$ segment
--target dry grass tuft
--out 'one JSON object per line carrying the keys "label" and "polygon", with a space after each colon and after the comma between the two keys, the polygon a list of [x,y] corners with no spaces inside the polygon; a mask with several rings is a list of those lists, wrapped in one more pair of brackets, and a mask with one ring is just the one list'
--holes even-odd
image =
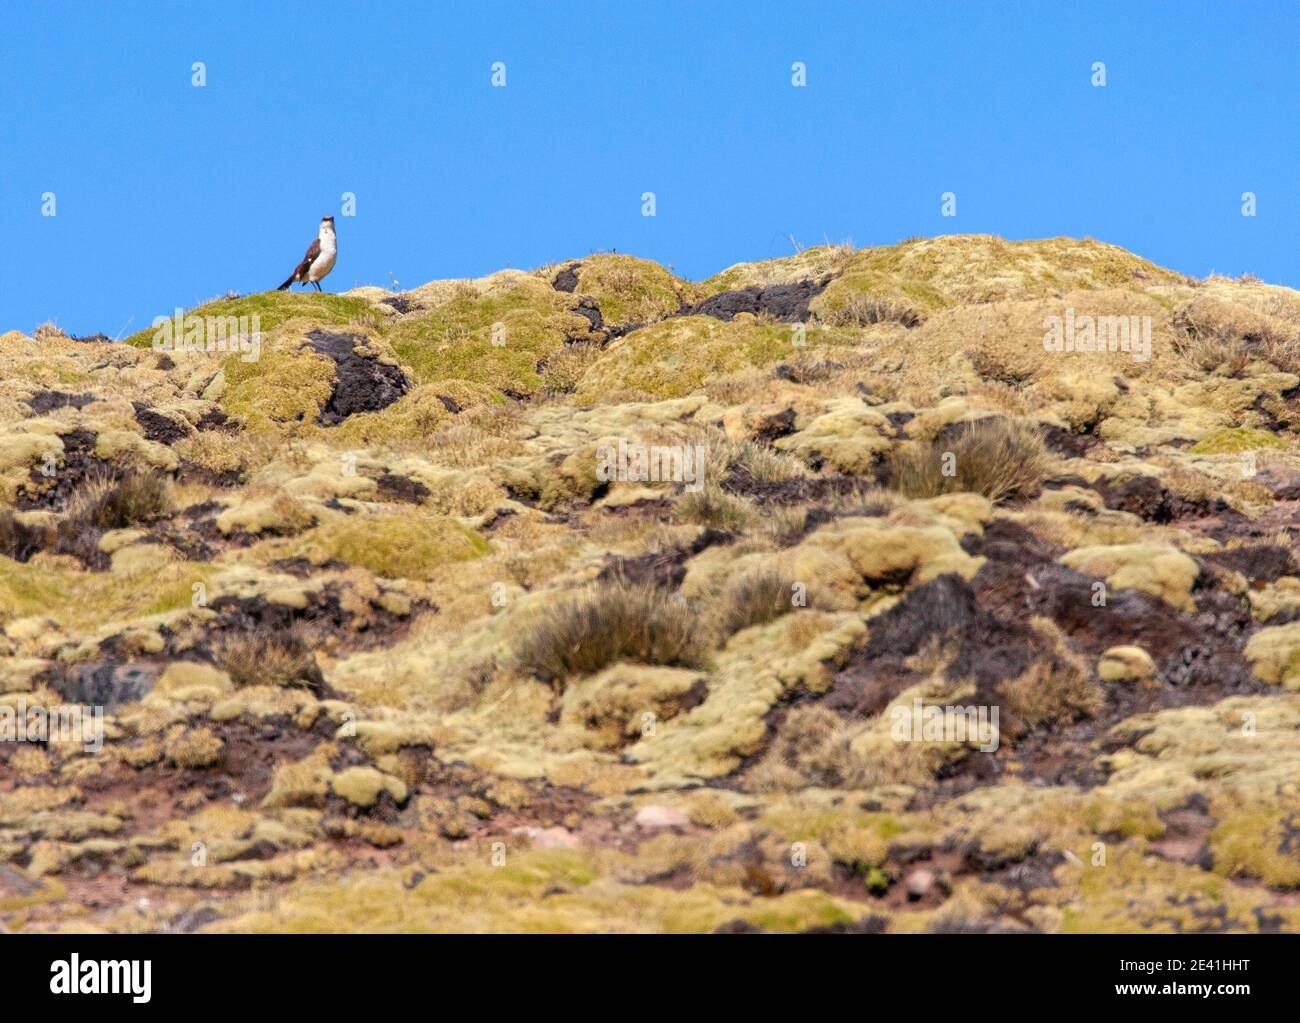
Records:
{"label": "dry grass tuft", "polygon": [[868,480],[854,479],[852,487],[831,494],[818,505],[818,509],[831,517],[883,517],[906,505],[908,500],[894,491],[885,489]]}
{"label": "dry grass tuft", "polygon": [[166,513],[171,506],[172,486],[170,479],[160,474],[130,471],[119,477],[104,471],[88,475],[77,484],[65,502],[64,512],[52,534],[52,552],[75,556],[88,567],[101,568],[107,561],[97,546],[103,531],[128,528],[146,523]]}
{"label": "dry grass tuft", "polygon": [[716,614],[719,630],[723,636],[729,636],[751,626],[766,624],[793,610],[795,595],[792,581],[783,574],[770,567],[763,567],[732,577],[720,596]]}
{"label": "dry grass tuft", "polygon": [[450,468],[468,468],[517,455],[522,447],[517,435],[523,418],[523,407],[518,403],[512,402],[505,405],[496,405],[468,410],[457,415],[452,423],[439,430],[424,442],[424,449],[439,465]]}
{"label": "dry grass tuft", "polygon": [[863,327],[881,323],[898,323],[910,328],[920,325],[925,320],[922,313],[906,303],[875,295],[859,294],[850,298],[842,305],[827,313],[824,321],[832,326]]}
{"label": "dry grass tuft", "polygon": [[314,652],[300,629],[290,627],[275,630],[251,632],[225,637],[215,651],[219,666],[228,673],[236,686],[272,686],[284,688],[318,688],[323,680]]}
{"label": "dry grass tuft", "polygon": [[69,337],[65,331],[55,323],[47,321],[38,326],[33,333],[33,338],[38,341],[64,339]]}
{"label": "dry grass tuft", "polygon": [[756,792],[794,791],[811,785],[833,787],[843,785],[855,769],[849,750],[849,734],[844,720],[834,712],[816,703],[793,708],[781,724],[763,756],[745,776],[745,789]]}
{"label": "dry grass tuft", "polygon": [[704,455],[704,480],[721,482],[731,474],[736,473],[761,483],[778,483],[807,476],[809,471],[800,460],[757,441],[734,441],[719,429],[709,428],[690,432],[685,443],[702,447]]}
{"label": "dry grass tuft", "polygon": [[1086,663],[1070,649],[1059,627],[1049,619],[1037,617],[1030,623],[1052,652],[1018,677],[1002,682],[998,688],[1002,710],[1009,720],[1003,723],[1004,730],[1018,734],[1045,725],[1063,724],[1094,716],[1102,710],[1106,701],[1104,691],[1092,676]]}
{"label": "dry grass tuft", "polygon": [[967,389],[966,397],[971,406],[987,408],[1003,414],[1016,415],[1024,415],[1032,410],[1031,403],[1023,391],[1013,385],[997,379],[982,379]]}
{"label": "dry grass tuft", "polygon": [[735,533],[741,532],[755,520],[755,510],[752,504],[743,498],[728,493],[715,483],[706,483],[701,489],[694,491],[685,491],[676,502],[676,514],[681,521]]}
{"label": "dry grass tuft", "polygon": [[543,398],[561,397],[573,394],[587,368],[601,356],[603,349],[599,344],[584,341],[568,345],[549,356],[541,373]]}
{"label": "dry grass tuft", "polygon": [[1254,357],[1272,363],[1283,371],[1294,372],[1300,367],[1300,332],[1296,328],[1293,309],[1274,304],[1275,313],[1260,313],[1246,307],[1210,299],[1199,299],[1183,306],[1174,313],[1173,324],[1179,331],[1175,344],[1178,354],[1193,368],[1201,372],[1216,372],[1233,377],[1241,375]]}
{"label": "dry grass tuft", "polygon": [[165,513],[169,509],[171,486],[170,479],[160,474],[131,471],[116,478],[106,473],[87,476],[72,493],[67,504],[65,519],[69,528],[82,529],[93,527],[103,530],[127,528],[148,521]]}
{"label": "dry grass tuft", "polygon": [[777,505],[764,517],[759,535],[765,537],[778,547],[789,547],[799,542],[815,524],[815,520],[810,516],[808,507],[802,506],[785,506]]}
{"label": "dry grass tuft", "polygon": [[1066,723],[1095,715],[1105,702],[1099,687],[1083,671],[1072,665],[1053,662],[1037,662],[1017,678],[1003,682],[999,690],[1003,709],[1022,729],[1032,729],[1042,725]]}
{"label": "dry grass tuft", "polygon": [[561,683],[574,676],[593,673],[621,660],[653,665],[698,667],[704,652],[697,621],[685,601],[656,586],[611,581],[559,600],[534,621],[514,650],[515,661],[523,668],[544,679]]}
{"label": "dry grass tuft", "polygon": [[890,483],[909,498],[927,498],[953,492],[977,492],[996,502],[1031,496],[1038,491],[1051,458],[1038,430],[1028,423],[1005,417],[988,417],[951,426],[930,442],[909,442],[894,450],[888,463]]}

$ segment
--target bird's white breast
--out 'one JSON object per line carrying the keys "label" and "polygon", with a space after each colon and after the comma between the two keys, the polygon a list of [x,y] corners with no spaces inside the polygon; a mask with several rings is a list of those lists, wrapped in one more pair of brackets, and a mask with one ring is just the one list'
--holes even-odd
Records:
{"label": "bird's white breast", "polygon": [[320,246],[320,252],[308,270],[307,281],[318,281],[325,277],[332,269],[336,260],[336,237],[332,231],[322,231],[319,236]]}

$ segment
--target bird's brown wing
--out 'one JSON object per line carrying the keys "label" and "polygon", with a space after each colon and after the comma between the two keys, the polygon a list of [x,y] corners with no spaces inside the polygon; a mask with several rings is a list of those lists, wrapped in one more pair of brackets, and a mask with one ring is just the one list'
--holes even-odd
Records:
{"label": "bird's brown wing", "polygon": [[319,237],[312,242],[307,251],[304,259],[295,270],[294,275],[294,279],[300,279],[304,277],[317,257],[320,255],[320,244]]}

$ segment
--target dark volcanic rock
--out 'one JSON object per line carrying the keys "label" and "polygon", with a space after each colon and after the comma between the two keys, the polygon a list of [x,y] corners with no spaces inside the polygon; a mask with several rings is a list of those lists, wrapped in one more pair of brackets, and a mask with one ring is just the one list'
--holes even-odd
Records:
{"label": "dark volcanic rock", "polygon": [[52,411],[69,406],[79,410],[97,400],[91,393],[73,394],[58,391],[47,390],[37,392],[27,402],[35,415],[45,415]]}
{"label": "dark volcanic rock", "polygon": [[421,503],[431,493],[424,485],[409,477],[384,472],[376,481],[380,497],[386,500],[417,504]]}
{"label": "dark volcanic rock", "polygon": [[578,280],[577,272],[581,265],[580,263],[573,263],[560,271],[556,276],[553,282],[553,286],[555,290],[568,293],[574,292],[577,286]]}
{"label": "dark volcanic rock", "polygon": [[584,298],[569,310],[582,316],[588,320],[592,330],[601,330],[604,326],[602,313],[594,299]]}
{"label": "dark volcanic rock", "polygon": [[1202,560],[1242,574],[1249,581],[1273,582],[1284,575],[1296,574],[1296,568],[1290,550],[1276,544],[1258,544],[1225,549],[1207,554]]}
{"label": "dark volcanic rock", "polygon": [[1048,447],[1058,454],[1068,458],[1086,458],[1092,448],[1099,446],[1101,442],[1096,436],[1086,433],[1076,433],[1051,424],[1046,424],[1043,428],[1043,438]]}
{"label": "dark volcanic rock", "polygon": [[[1095,578],[1060,565],[1055,559],[1063,552],[1010,521],[992,522],[973,552],[989,558],[972,583],[981,604],[1005,622],[1042,616],[1053,620],[1077,650],[1094,658],[1115,645],[1138,645],[1155,659],[1161,679],[1175,686],[1201,687],[1199,702],[1260,690],[1264,686],[1253,679],[1240,649],[1252,624],[1248,601],[1204,586],[1195,591],[1199,614],[1190,615],[1149,594],[1131,589],[1107,590],[1104,604],[1096,604]],[[1174,706],[1186,701],[1167,687],[1155,691]]]}
{"label": "dark volcanic rock", "polygon": [[364,357],[355,353],[356,336],[315,330],[307,336],[314,349],[331,358],[336,364],[337,381],[333,393],[320,414],[321,425],[335,425],[354,413],[379,411],[401,398],[410,387],[400,367],[380,363],[377,359]]}
{"label": "dark volcanic rock", "polygon": [[829,278],[818,281],[807,280],[786,284],[776,284],[765,287],[752,287],[720,293],[682,310],[682,315],[705,315],[726,321],[733,319],[739,313],[765,314],[783,322],[806,322],[809,317],[809,303],[823,291],[829,282]]}
{"label": "dark volcanic rock", "polygon": [[1220,498],[1212,502],[1196,502],[1188,500],[1166,489],[1155,476],[1137,476],[1115,485],[1098,485],[1097,489],[1108,508],[1133,513],[1149,523],[1166,524],[1176,519],[1204,517],[1214,514],[1241,519],[1245,519]]}
{"label": "dark volcanic rock", "polygon": [[66,700],[111,711],[125,703],[139,700],[152,690],[156,679],[154,671],[146,667],[128,664],[116,664],[99,662],[80,665],[71,668],[58,687]]}
{"label": "dark volcanic rock", "polygon": [[94,454],[97,437],[96,433],[86,430],[74,430],[62,435],[64,450],[62,463],[52,478],[54,484],[41,473],[44,466],[34,466],[29,473],[30,483],[19,495],[17,507],[22,510],[43,510],[62,509],[76,487],[88,477],[99,475],[114,476],[114,468],[111,463],[98,459]]}
{"label": "dark volcanic rock", "polygon": [[938,636],[952,640],[958,653],[946,672],[953,679],[973,678],[983,702],[1000,702],[992,691],[999,682],[1021,675],[1035,660],[1047,656],[1032,630],[1022,622],[1000,620],[982,606],[970,584],[957,575],[945,575],[913,589],[895,606],[873,619],[868,644],[839,672],[825,702],[828,707],[854,717],[871,716],[883,710],[898,694],[921,680],[919,674],[904,662]]}
{"label": "dark volcanic rock", "polygon": [[143,430],[146,439],[170,445],[188,437],[188,431],[175,420],[154,410],[141,402],[134,402],[135,418]]}

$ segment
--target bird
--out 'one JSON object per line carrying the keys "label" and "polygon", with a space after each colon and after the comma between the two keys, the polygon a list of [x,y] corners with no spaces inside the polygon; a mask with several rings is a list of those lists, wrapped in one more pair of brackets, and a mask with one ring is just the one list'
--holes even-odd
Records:
{"label": "bird", "polygon": [[310,245],[303,260],[289,277],[276,290],[287,290],[294,282],[314,285],[317,291],[322,291],[319,281],[329,274],[336,262],[337,246],[333,215],[326,215],[321,220],[318,237]]}

